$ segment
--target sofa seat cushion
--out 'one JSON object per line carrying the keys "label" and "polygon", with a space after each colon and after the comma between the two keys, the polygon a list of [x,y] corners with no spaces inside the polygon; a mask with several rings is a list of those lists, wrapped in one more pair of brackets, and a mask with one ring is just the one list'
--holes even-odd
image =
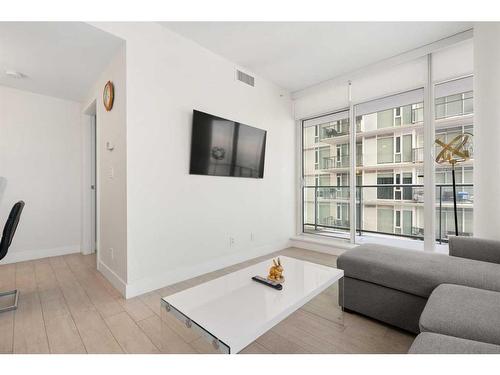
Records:
{"label": "sofa seat cushion", "polygon": [[433,332],[466,339],[485,342],[500,345],[500,293],[496,292],[456,285],[442,284],[435,289],[429,298],[420,318],[420,328],[422,332]]}
{"label": "sofa seat cushion", "polygon": [[356,248],[345,252],[338,258],[337,267],[344,270],[345,276],[377,284],[427,298],[438,285],[445,283],[464,285],[489,290],[500,291],[500,265],[491,263],[467,259],[440,254],[398,248],[374,244],[363,244]]}
{"label": "sofa seat cushion", "polygon": [[433,333],[424,332],[419,334],[414,341],[411,346],[408,353],[411,354],[500,354],[500,346],[481,342]]}

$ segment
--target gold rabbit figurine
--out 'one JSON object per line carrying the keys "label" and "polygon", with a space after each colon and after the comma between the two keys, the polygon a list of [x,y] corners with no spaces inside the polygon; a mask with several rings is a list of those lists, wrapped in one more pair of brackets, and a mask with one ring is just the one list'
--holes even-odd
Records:
{"label": "gold rabbit figurine", "polygon": [[280,261],[279,257],[278,256],[277,261],[274,258],[273,261],[274,265],[270,268],[269,272],[268,279],[271,280],[278,282],[282,282],[284,281],[283,272],[283,268]]}

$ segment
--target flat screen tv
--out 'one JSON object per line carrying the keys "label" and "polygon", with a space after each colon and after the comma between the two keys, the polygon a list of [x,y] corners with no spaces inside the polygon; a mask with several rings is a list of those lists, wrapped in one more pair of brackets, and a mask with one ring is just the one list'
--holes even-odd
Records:
{"label": "flat screen tv", "polygon": [[193,114],[190,168],[190,174],[258,178],[263,178],[266,140],[266,131],[233,121],[195,110]]}

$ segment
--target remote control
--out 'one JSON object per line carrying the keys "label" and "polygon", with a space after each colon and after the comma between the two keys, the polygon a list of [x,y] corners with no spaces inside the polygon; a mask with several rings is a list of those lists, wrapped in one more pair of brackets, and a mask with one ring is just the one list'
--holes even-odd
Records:
{"label": "remote control", "polygon": [[259,276],[255,276],[251,278],[253,280],[275,289],[278,290],[282,290],[282,285],[279,283],[275,281],[269,280],[263,277]]}

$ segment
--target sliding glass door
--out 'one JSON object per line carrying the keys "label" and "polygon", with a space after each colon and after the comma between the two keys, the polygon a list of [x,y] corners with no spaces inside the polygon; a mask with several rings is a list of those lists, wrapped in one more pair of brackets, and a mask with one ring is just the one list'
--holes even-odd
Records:
{"label": "sliding glass door", "polygon": [[349,111],[340,111],[335,113],[302,121],[302,168],[303,176],[302,197],[303,219],[303,232],[345,238],[349,238],[350,224],[350,166],[351,162],[350,153],[350,134]]}
{"label": "sliding glass door", "polygon": [[357,122],[356,135],[356,143],[361,150],[361,160],[357,162],[356,168],[357,182],[356,187],[359,205],[356,232],[358,236],[377,235],[423,239],[423,193],[422,189],[423,161],[421,157],[423,150],[423,100],[424,90],[421,88],[357,104],[353,107]]}
{"label": "sliding glass door", "polygon": [[[464,136],[468,136],[472,141],[474,120],[473,107],[473,76],[468,76],[435,84],[435,115],[436,121],[435,138],[439,140],[444,144],[456,147],[462,142]],[[436,175],[435,179],[436,189],[436,240],[441,243],[448,241],[448,235],[455,235],[455,214],[453,200],[452,167],[448,162],[436,166]],[[474,197],[472,180],[474,161],[473,149],[469,148],[471,158],[455,165],[455,171],[458,235],[463,236],[472,236],[473,214]],[[438,155],[443,149],[442,145],[436,144],[434,153]],[[456,141],[458,137],[461,141]]]}

